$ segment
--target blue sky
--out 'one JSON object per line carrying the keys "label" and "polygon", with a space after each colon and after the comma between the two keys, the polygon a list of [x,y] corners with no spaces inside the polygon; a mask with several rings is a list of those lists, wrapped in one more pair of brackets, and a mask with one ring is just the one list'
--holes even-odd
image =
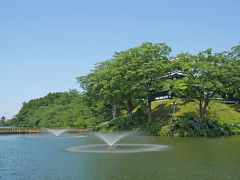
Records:
{"label": "blue sky", "polygon": [[5,116],[9,118],[18,112],[21,107],[22,103],[34,98],[44,96],[50,92],[65,91],[75,88],[79,90],[79,86],[76,82],[76,76],[86,75],[93,68],[95,63],[101,61],[111,58],[114,52],[123,50],[140,44],[145,41],[158,42],[164,42],[171,46],[173,50],[172,55],[182,52],[196,53],[210,47],[217,51],[229,50],[233,46],[240,42],[240,25],[239,21],[240,17],[240,1],[236,0],[200,0],[196,1],[190,0],[123,0],[119,1],[109,0],[35,0],[0,0],[0,7],[0,116]]}

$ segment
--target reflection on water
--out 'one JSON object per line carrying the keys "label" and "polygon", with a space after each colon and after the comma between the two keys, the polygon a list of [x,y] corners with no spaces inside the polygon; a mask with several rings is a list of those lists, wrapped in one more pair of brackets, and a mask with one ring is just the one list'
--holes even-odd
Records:
{"label": "reflection on water", "polygon": [[[147,179],[204,179],[239,179],[240,175],[240,159],[239,155],[240,149],[240,137],[220,138],[213,138],[209,139],[201,138],[164,138],[140,136],[129,136],[119,141],[118,144],[150,144],[165,145],[170,147],[169,149],[162,151],[134,153],[74,153],[64,150],[70,147],[79,147],[81,146],[101,144],[101,140],[94,136],[86,134],[66,134],[62,137],[48,138],[31,138],[22,135],[10,136],[0,136],[0,179],[7,180],[43,180],[47,179],[54,180],[77,179],[84,180],[105,179],[103,180],[114,179]],[[71,138],[63,138],[73,136],[81,136],[83,135],[87,137]]]}

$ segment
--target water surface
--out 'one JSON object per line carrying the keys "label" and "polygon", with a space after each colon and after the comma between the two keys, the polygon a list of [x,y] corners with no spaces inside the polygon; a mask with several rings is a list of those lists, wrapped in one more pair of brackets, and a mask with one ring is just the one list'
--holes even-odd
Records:
{"label": "water surface", "polygon": [[71,147],[82,145],[99,144],[104,143],[99,139],[91,134],[84,137],[79,136],[75,138],[71,138],[72,135],[65,134],[64,137],[42,136],[31,136],[31,138],[23,135],[7,136],[0,136],[0,179],[8,180],[63,180],[70,179],[90,180],[101,179],[105,180],[120,179],[147,179],[184,179],[182,180],[203,179],[239,179],[240,175],[240,137],[216,138],[165,138],[141,136],[130,136],[120,140],[119,144],[129,144],[133,143],[140,144],[154,144],[165,145],[171,148],[164,151],[133,153],[79,153],[69,152],[64,149]]}

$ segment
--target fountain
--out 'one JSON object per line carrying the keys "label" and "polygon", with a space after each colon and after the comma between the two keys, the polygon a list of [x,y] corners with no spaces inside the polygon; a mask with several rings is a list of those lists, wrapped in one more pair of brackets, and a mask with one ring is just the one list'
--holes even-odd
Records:
{"label": "fountain", "polygon": [[68,131],[68,129],[46,129],[47,131],[52,133],[53,134],[58,137],[62,134]]}
{"label": "fountain", "polygon": [[[61,136],[63,133],[70,131],[71,132],[75,132],[74,131],[73,129],[56,129],[56,128],[54,129],[47,128],[43,129],[43,132],[46,132],[44,133],[48,132],[52,134],[51,136],[47,134],[43,135],[43,134],[30,135],[26,135],[26,137],[31,138],[53,138],[58,137],[58,139],[63,138],[65,139],[70,138],[79,138],[88,137],[85,135],[81,135],[83,134],[79,135],[73,134],[71,133],[71,135]],[[52,136],[53,135],[55,136]]]}
{"label": "fountain", "polygon": [[65,150],[72,152],[85,153],[133,153],[150,152],[154,152],[166,150],[170,147],[169,146],[157,144],[126,144],[120,143],[122,144],[115,144],[124,137],[128,135],[132,134],[132,132],[124,132],[104,133],[100,133],[94,133],[94,135],[98,137],[106,143],[107,144],[94,144],[84,145],[73,147],[66,148]]}
{"label": "fountain", "polygon": [[110,147],[116,147],[115,144],[124,137],[132,133],[130,132],[122,132],[106,133],[98,133],[100,132],[94,134],[99,137],[101,139]]}

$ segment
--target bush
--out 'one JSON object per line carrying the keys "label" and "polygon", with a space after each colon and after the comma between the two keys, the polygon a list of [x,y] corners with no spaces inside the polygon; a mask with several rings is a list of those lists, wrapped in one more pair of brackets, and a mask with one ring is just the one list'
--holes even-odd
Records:
{"label": "bush", "polygon": [[215,121],[214,120],[210,120],[204,121],[200,123],[199,120],[180,119],[176,119],[176,120],[170,123],[166,126],[163,126],[160,131],[160,134],[166,136],[182,137],[199,136],[203,136],[207,137],[216,136],[230,135],[231,134],[230,129],[219,124]]}
{"label": "bush", "polygon": [[240,122],[238,121],[228,124],[224,124],[226,128],[228,128],[231,133],[231,135],[240,135]]}

